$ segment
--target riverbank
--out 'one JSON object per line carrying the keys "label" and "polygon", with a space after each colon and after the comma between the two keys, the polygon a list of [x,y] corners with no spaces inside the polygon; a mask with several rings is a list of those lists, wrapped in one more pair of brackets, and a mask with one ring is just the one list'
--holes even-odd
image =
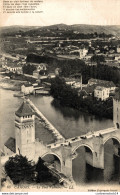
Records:
{"label": "riverbank", "polygon": [[55,99],[59,100],[60,104],[63,106],[65,106],[73,108],[78,110],[81,111],[95,115],[99,117],[103,117],[111,119],[113,118],[113,100],[114,99],[110,98],[105,101],[98,100],[94,97],[90,95],[85,96],[87,97],[81,96],[79,96],[77,90],[72,88],[71,86],[66,84],[64,79],[62,78],[56,77],[51,83],[51,89],[50,93]]}
{"label": "riverbank", "polygon": [[28,81],[22,81],[18,80],[10,79],[10,77],[4,75],[0,75],[0,87],[6,90],[19,91],[21,90],[21,85],[27,82]]}

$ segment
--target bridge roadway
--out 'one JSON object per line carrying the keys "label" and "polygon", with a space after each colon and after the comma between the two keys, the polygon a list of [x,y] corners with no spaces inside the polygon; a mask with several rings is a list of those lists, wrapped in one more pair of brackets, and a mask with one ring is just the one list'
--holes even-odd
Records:
{"label": "bridge roadway", "polygon": [[29,104],[39,118],[40,118],[44,121],[46,126],[48,129],[48,130],[52,131],[53,135],[56,137],[57,141],[57,142],[61,142],[65,141],[65,139],[60,133],[47,119],[38,109],[32,102],[30,99],[26,99],[27,103],[29,103]]}
{"label": "bridge roadway", "polygon": [[112,128],[103,129],[105,130],[100,130],[93,132],[89,132],[86,134],[80,136],[76,136],[65,140],[64,142],[60,143],[56,143],[48,144],[47,147],[52,148],[56,148],[62,146],[60,145],[66,146],[71,145],[71,146],[78,142],[81,143],[79,142],[83,143],[84,141],[84,143],[88,141],[88,139],[90,139],[94,137],[92,136],[98,137],[102,137],[100,138],[104,137],[104,135],[111,133],[112,133],[116,132],[116,128],[114,127],[110,127]]}

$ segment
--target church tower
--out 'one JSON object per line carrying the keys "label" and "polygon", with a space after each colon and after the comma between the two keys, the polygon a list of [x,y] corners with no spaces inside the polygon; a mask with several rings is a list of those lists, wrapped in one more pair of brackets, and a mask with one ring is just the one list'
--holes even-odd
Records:
{"label": "church tower", "polygon": [[115,96],[113,100],[113,120],[114,124],[117,129],[120,129],[120,91],[117,91]]}
{"label": "church tower", "polygon": [[24,101],[20,107],[15,113],[15,129],[16,147],[16,153],[21,154],[24,156],[27,156],[27,158],[32,159],[34,157],[35,149],[35,117],[34,113],[30,107],[30,106],[24,99]]}

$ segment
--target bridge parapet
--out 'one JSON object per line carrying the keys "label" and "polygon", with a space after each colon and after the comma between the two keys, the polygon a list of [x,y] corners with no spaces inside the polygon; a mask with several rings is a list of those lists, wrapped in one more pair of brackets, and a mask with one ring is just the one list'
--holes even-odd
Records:
{"label": "bridge parapet", "polygon": [[30,99],[25,100],[27,101],[27,102],[31,107],[39,118],[43,120],[41,121],[44,121],[45,127],[46,125],[47,130],[51,131],[56,138],[58,140],[56,141],[63,142],[65,139],[60,133],[47,119],[38,109],[32,102],[31,100],[30,102]]}

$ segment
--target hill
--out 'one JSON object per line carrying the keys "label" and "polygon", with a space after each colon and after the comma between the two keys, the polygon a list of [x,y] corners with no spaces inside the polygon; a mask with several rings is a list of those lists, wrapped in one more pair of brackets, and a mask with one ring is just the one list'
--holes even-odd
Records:
{"label": "hill", "polygon": [[43,32],[47,30],[48,32],[53,31],[57,31],[55,30],[62,31],[76,31],[80,33],[88,34],[89,33],[93,33],[97,32],[98,34],[100,33],[111,34],[115,36],[120,36],[120,25],[107,25],[105,26],[101,25],[96,25],[78,24],[71,25],[61,24],[54,24],[56,25],[46,26],[16,26],[2,27],[0,28],[0,32],[3,34],[9,34],[13,33],[15,34],[21,32],[25,33],[25,35],[32,33],[37,34],[37,35],[43,31]]}

